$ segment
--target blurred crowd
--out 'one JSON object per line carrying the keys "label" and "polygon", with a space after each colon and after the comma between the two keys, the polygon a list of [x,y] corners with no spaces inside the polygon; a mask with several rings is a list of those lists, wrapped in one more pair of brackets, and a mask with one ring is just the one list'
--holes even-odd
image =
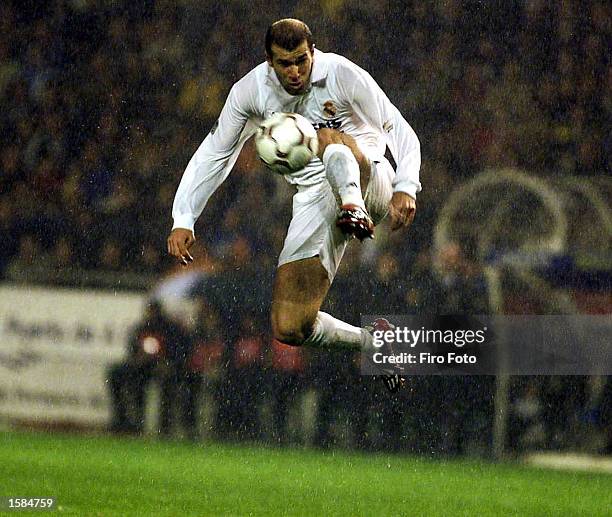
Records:
{"label": "blurred crowd", "polygon": [[[537,174],[602,174],[609,169],[610,70],[608,63],[609,14],[606,1],[549,0],[468,2],[449,0],[426,2],[361,1],[254,1],[246,2],[56,0],[49,2],[6,0],[0,7],[0,189],[0,274],[14,278],[35,266],[157,273],[165,268],[165,238],[170,226],[173,195],[184,167],[219,113],[231,84],[264,59],[263,36],[270,21],[289,15],[304,19],[312,28],[318,49],[341,53],[370,71],[415,129],[423,144],[423,192],[419,199],[419,213],[411,235],[411,247],[396,254],[403,264],[411,264],[418,250],[429,244],[434,216],[446,193],[458,182],[488,167],[519,166]],[[214,197],[199,223],[216,268],[228,269],[238,252],[261,264],[273,265],[289,218],[290,191],[261,167],[248,147],[225,186]],[[264,204],[275,209],[258,210]]]}

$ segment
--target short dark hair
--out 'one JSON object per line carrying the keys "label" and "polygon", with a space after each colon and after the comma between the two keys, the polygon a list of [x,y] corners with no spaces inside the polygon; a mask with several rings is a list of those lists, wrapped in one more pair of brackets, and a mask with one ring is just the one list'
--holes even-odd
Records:
{"label": "short dark hair", "polygon": [[265,47],[267,55],[271,58],[272,56],[271,44],[275,44],[282,48],[290,51],[296,49],[305,39],[310,49],[314,44],[311,31],[305,23],[296,19],[288,18],[277,21],[270,25],[266,33],[265,42]]}

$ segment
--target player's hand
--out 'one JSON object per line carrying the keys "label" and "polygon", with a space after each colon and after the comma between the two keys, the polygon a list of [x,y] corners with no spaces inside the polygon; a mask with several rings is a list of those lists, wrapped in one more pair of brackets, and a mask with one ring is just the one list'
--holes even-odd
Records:
{"label": "player's hand", "polygon": [[193,258],[190,253],[189,250],[196,240],[194,234],[191,230],[183,228],[174,228],[170,234],[167,240],[168,253],[178,259],[181,264],[185,266],[192,262]]}
{"label": "player's hand", "polygon": [[416,210],[416,200],[409,195],[403,192],[394,192],[389,207],[389,213],[391,220],[391,229],[394,231],[402,227],[406,228],[410,226],[415,216]]}

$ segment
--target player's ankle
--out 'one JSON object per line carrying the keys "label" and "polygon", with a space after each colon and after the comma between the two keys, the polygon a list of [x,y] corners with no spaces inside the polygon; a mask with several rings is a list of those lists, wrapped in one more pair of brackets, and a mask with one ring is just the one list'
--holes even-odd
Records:
{"label": "player's ankle", "polygon": [[357,195],[352,192],[350,192],[341,197],[341,207],[353,206],[358,207],[364,210],[366,210],[364,201],[362,197]]}

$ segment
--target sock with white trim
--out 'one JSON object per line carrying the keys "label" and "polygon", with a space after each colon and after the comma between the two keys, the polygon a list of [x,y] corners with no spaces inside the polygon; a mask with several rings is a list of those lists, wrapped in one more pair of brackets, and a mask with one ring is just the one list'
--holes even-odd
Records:
{"label": "sock with white trim", "polygon": [[358,351],[371,346],[372,338],[370,334],[362,328],[353,326],[335,318],[327,313],[319,311],[316,318],[311,335],[302,343],[303,346],[327,349],[340,349]]}

